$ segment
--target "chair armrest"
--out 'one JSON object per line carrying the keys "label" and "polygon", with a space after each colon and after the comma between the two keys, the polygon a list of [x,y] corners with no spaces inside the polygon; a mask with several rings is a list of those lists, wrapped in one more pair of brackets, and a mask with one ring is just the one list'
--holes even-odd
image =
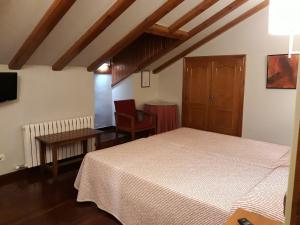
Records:
{"label": "chair armrest", "polygon": [[151,113],[141,110],[135,110],[139,113],[144,114],[151,116],[157,116],[155,114]]}
{"label": "chair armrest", "polygon": [[134,116],[128,115],[129,114],[115,112],[116,127],[117,126],[118,126],[119,117],[122,117],[130,120],[131,129],[132,127],[133,129],[135,124],[135,120]]}

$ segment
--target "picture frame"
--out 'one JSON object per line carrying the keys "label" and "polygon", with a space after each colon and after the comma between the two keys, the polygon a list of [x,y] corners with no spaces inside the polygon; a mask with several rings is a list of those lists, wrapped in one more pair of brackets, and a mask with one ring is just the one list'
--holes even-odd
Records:
{"label": "picture frame", "polygon": [[143,70],[145,71],[141,71],[141,88],[146,88],[150,87],[150,71],[148,70]]}
{"label": "picture frame", "polygon": [[268,55],[267,58],[267,73],[266,88],[269,89],[296,89],[297,83],[298,64],[299,56],[298,54],[292,54],[290,58],[287,54],[279,54],[275,55]]}

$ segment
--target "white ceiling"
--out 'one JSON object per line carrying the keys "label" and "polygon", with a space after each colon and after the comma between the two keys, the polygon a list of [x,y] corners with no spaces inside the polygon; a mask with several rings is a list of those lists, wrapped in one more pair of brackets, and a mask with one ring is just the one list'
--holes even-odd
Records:
{"label": "white ceiling", "polygon": [[0,32],[1,30],[0,39],[0,64],[8,64],[23,43],[39,21],[48,8],[52,2],[52,0],[44,0],[40,1],[32,0],[0,0]]}
{"label": "white ceiling", "polygon": [[[26,64],[47,65],[53,65],[54,63],[90,26],[114,4],[116,0],[77,0],[71,8],[35,52]],[[0,64],[8,64],[14,55],[25,40],[51,4],[54,0],[0,0],[0,28],[1,32],[0,39]],[[148,16],[164,3],[167,0],[137,0],[131,6],[70,63],[69,65],[86,66],[90,64],[122,38]],[[234,11],[219,21],[198,34],[153,64],[150,68],[153,68],[169,59],[182,51],[244,12],[264,0],[249,0],[249,2]],[[167,26],[169,26],[186,13],[202,1],[197,0],[186,0],[160,20],[158,23]],[[208,18],[218,11],[226,6],[234,0],[220,0],[220,1],[185,25],[181,29],[188,31]]]}

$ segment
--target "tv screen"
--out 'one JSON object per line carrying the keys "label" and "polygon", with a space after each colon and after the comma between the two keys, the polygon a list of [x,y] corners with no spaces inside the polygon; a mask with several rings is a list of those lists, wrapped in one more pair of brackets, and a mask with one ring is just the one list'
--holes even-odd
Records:
{"label": "tv screen", "polygon": [[4,72],[0,73],[0,102],[11,100],[15,100],[17,97],[17,73],[13,72]]}

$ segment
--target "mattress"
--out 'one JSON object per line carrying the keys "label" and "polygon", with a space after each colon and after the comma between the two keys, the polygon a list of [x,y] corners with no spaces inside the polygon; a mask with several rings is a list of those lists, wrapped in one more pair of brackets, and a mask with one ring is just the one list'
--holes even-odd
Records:
{"label": "mattress", "polygon": [[[89,201],[96,203],[99,208],[112,214],[124,225],[175,225],[196,224],[215,225],[224,224],[228,218],[237,207],[242,207],[254,211],[257,204],[258,211],[264,215],[284,221],[282,201],[287,187],[287,176],[288,166],[285,160],[289,152],[289,147],[285,146],[251,140],[186,128],[181,128],[173,131],[102,150],[89,153],[84,158],[75,182],[75,186],[78,190],[78,202]],[[278,193],[266,204],[260,199],[269,198],[267,187],[273,181]],[[276,175],[282,178],[276,180]]]}

